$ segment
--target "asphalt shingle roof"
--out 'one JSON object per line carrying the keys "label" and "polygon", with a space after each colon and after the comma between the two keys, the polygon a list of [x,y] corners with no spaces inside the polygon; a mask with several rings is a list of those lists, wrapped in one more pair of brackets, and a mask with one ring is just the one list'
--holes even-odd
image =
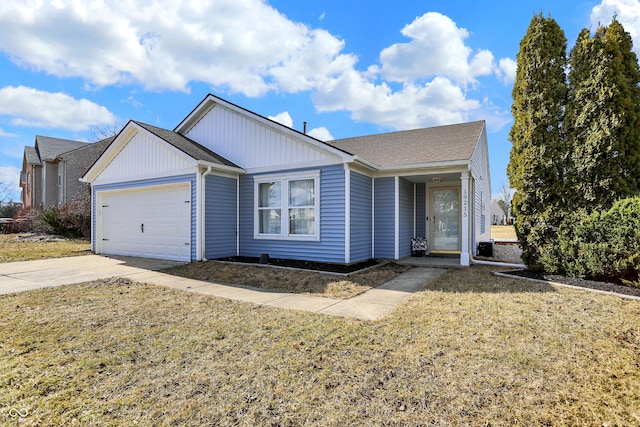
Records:
{"label": "asphalt shingle roof", "polygon": [[24,151],[25,159],[27,164],[37,165],[41,165],[41,162],[38,154],[35,148],[36,147],[25,146]]}
{"label": "asphalt shingle roof", "polygon": [[72,150],[88,145],[89,143],[43,136],[38,135],[36,138],[36,144],[40,159],[43,161],[54,161],[59,155]]}
{"label": "asphalt shingle roof", "polygon": [[434,163],[461,160],[469,160],[485,125],[484,120],[465,123],[403,131],[342,139],[326,142],[330,145],[360,157],[381,167],[407,166],[416,164]]}
{"label": "asphalt shingle roof", "polygon": [[133,122],[138,125],[195,159],[232,167],[240,168],[239,166],[212,151],[196,142],[178,133],[143,123],[135,121]]}

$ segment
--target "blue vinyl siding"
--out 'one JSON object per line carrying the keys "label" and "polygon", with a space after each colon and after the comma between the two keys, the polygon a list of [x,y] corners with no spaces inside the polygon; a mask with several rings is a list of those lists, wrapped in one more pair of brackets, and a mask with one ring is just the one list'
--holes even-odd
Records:
{"label": "blue vinyl siding", "polygon": [[197,237],[197,199],[196,174],[183,175],[144,180],[123,182],[111,184],[100,185],[94,186],[93,190],[92,235],[92,250],[96,250],[95,244],[96,236],[96,201],[97,193],[101,191],[130,189],[154,186],[189,182],[191,186],[191,260],[197,259],[197,249],[196,245]]}
{"label": "blue vinyl siding", "polygon": [[350,261],[355,262],[370,259],[372,255],[372,189],[371,178],[355,172],[350,172],[350,180],[351,184],[350,195],[350,222],[351,226],[350,245]]}
{"label": "blue vinyl siding", "polygon": [[209,175],[205,177],[205,205],[204,209],[205,221],[205,258],[212,259],[232,256],[236,255],[237,246],[236,242],[237,218],[237,180],[232,178],[224,177],[213,175]]}
{"label": "blue vinyl siding", "polygon": [[417,183],[416,186],[416,237],[427,237],[426,224],[426,185],[423,183]]}
{"label": "blue vinyl siding", "polygon": [[399,183],[399,201],[400,205],[399,212],[399,257],[401,258],[406,257],[411,255],[411,239],[413,238],[414,226],[414,184],[411,182],[404,179],[400,178]]}
{"label": "blue vinyl siding", "polygon": [[374,190],[375,190],[374,203],[375,216],[374,220],[375,232],[374,245],[375,243],[375,258],[394,258],[395,236],[395,179],[392,177],[375,179]]}
{"label": "blue vinyl siding", "polygon": [[[320,214],[316,219],[320,221],[320,241],[304,241],[268,239],[254,239],[254,178],[261,175],[245,175],[240,178],[240,256],[258,257],[265,253],[274,258],[296,259],[327,262],[345,262],[345,173],[342,164],[338,165],[320,168]],[[318,171],[318,168],[283,171],[282,175],[289,173]],[[270,171],[267,175],[275,174],[279,171]]]}

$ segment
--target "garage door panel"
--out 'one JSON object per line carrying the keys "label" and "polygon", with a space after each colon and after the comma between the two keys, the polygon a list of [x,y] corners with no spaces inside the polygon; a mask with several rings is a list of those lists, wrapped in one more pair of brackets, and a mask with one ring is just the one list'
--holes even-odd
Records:
{"label": "garage door panel", "polygon": [[189,261],[191,253],[190,243],[191,235],[191,221],[190,184],[175,186],[146,187],[134,190],[111,192],[106,192],[101,196],[102,240],[102,252],[106,254],[125,255]]}

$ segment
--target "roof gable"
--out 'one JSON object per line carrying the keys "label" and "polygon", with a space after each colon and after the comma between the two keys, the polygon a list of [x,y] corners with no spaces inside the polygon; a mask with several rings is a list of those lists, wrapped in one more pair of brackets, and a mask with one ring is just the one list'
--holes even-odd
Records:
{"label": "roof gable", "polygon": [[24,163],[28,164],[37,165],[41,165],[40,157],[39,156],[35,148],[36,147],[25,146],[24,151]]}
{"label": "roof gable", "polygon": [[53,161],[60,155],[66,152],[88,145],[89,143],[64,139],[42,136],[36,136],[35,147],[39,154],[41,161]]}
{"label": "roof gable", "polygon": [[327,143],[333,146],[354,154],[382,168],[407,167],[413,165],[422,165],[436,163],[469,161],[479,140],[485,129],[485,121],[465,123],[381,134],[335,140]]}
{"label": "roof gable", "polygon": [[186,136],[246,169],[253,171],[338,163],[354,160],[352,155],[312,137],[221,99],[212,95],[208,95],[176,128],[176,132]]}
{"label": "roof gable", "polygon": [[194,172],[196,167],[201,164],[215,166],[225,170],[241,172],[240,168],[218,155],[183,136],[171,131],[131,120],[111,142],[84,175],[84,180],[95,183],[101,183],[139,179],[152,177],[167,176]]}

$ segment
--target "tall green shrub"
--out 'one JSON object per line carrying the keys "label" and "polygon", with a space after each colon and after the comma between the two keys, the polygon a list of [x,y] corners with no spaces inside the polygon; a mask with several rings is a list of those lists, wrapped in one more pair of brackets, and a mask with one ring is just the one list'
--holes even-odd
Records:
{"label": "tall green shrub", "polygon": [[557,228],[562,220],[566,203],[564,191],[564,177],[568,150],[563,133],[563,120],[567,93],[566,70],[566,52],[567,42],[563,31],[552,18],[545,18],[540,14],[534,16],[522,41],[517,58],[517,71],[512,94],[513,98],[512,111],[514,122],[509,135],[512,146],[507,172],[511,187],[517,190],[513,202],[513,209],[516,216],[516,229],[523,251],[523,260],[529,268],[537,270],[543,269],[542,258],[553,257],[557,247]]}
{"label": "tall green shrub", "polygon": [[640,268],[640,196],[617,201],[610,210],[602,212],[598,211],[587,214],[585,210],[578,211],[568,216],[560,231],[559,245],[562,255],[556,262],[557,269],[571,276],[585,278],[610,280],[640,286],[639,280]]}
{"label": "tall green shrub", "polygon": [[571,155],[568,159],[567,186],[571,208],[583,208],[589,211],[609,209],[616,200],[638,194],[640,187],[640,74],[637,58],[633,51],[631,38],[615,18],[608,27],[600,27],[592,37],[587,29],[582,30],[570,55],[569,92],[566,111],[565,124],[568,141],[571,145]]}

